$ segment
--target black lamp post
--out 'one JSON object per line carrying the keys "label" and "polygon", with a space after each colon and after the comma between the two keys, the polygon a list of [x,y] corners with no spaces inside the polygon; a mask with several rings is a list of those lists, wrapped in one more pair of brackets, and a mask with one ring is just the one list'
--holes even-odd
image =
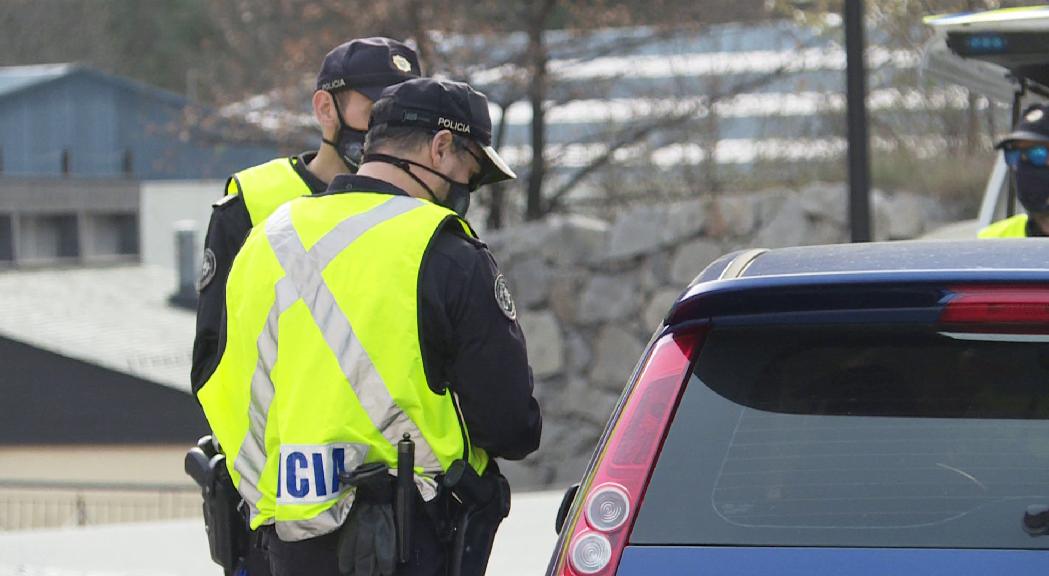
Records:
{"label": "black lamp post", "polygon": [[864,57],[865,42],[864,37],[863,0],[844,0],[844,24],[846,52],[848,151],[849,217],[852,242],[869,242],[873,236],[870,214],[870,168],[868,122],[866,108],[866,69]]}

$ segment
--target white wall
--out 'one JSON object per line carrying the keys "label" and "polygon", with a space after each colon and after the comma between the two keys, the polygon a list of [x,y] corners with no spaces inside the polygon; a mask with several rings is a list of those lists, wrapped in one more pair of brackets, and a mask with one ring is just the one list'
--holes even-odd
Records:
{"label": "white wall", "polygon": [[140,194],[140,243],[142,263],[149,265],[155,265],[174,270],[175,259],[174,224],[182,220],[191,220],[197,222],[197,250],[202,253],[204,237],[211,214],[211,205],[224,195],[224,182],[219,180],[197,180],[193,181],[148,181],[142,183]]}

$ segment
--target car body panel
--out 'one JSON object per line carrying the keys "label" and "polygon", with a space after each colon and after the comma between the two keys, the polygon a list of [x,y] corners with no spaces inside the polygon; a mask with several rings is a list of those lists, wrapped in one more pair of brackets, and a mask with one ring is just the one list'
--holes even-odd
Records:
{"label": "car body panel", "polygon": [[780,576],[809,576],[813,574],[828,574],[856,576],[928,576],[964,574],[970,576],[1039,573],[1049,569],[1049,551],[1015,550],[899,549],[813,548],[737,547],[694,547],[628,546],[624,552],[617,576],[716,574],[720,576],[755,576],[773,574]]}

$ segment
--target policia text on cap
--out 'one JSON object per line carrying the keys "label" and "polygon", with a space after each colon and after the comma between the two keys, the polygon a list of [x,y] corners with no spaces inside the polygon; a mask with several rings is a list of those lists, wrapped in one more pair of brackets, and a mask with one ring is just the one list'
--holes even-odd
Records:
{"label": "policia text on cap", "polygon": [[227,311],[219,364],[197,393],[212,429],[225,450],[230,476],[246,503],[251,529],[260,531],[273,574],[434,574],[483,574],[496,526],[509,510],[509,491],[492,458],[521,458],[538,448],[541,421],[515,305],[490,253],[463,218],[472,189],[515,176],[491,147],[491,125],[486,97],[464,84],[417,78],[386,89],[374,107],[362,163],[357,174],[336,176],[326,192],[285,203],[251,233],[234,262],[227,285]]}

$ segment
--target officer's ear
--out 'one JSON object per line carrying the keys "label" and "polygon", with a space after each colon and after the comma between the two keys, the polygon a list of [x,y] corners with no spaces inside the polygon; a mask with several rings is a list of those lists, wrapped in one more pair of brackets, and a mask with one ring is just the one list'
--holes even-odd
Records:
{"label": "officer's ear", "polygon": [[312,104],[315,117],[320,125],[322,130],[322,136],[327,139],[333,139],[339,127],[338,109],[334,101],[335,96],[330,92],[323,90],[317,90],[313,95],[312,100]]}
{"label": "officer's ear", "polygon": [[430,142],[430,158],[433,165],[439,167],[454,156],[453,141],[453,136],[449,130],[441,130],[434,135]]}

